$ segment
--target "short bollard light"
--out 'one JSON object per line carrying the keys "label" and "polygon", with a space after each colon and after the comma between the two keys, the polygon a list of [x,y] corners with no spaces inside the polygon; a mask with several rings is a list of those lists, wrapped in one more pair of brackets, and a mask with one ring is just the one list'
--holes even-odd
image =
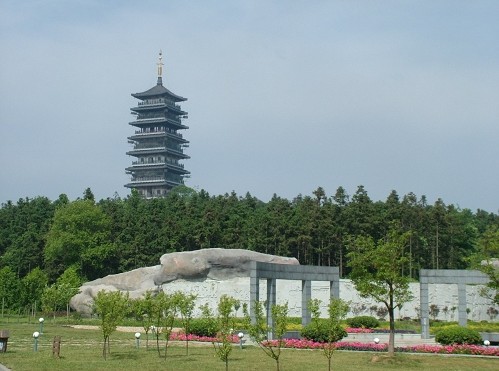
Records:
{"label": "short bollard light", "polygon": [[241,349],[243,349],[243,342],[244,334],[243,332],[239,332],[238,335],[240,346]]}
{"label": "short bollard light", "polygon": [[490,341],[489,340],[485,340],[484,343],[484,344],[486,347],[490,346]]}
{"label": "short bollard light", "polygon": [[376,337],[376,338],[373,339],[373,340],[375,344],[379,344],[380,340],[380,339]]}
{"label": "short bollard light", "polygon": [[33,336],[34,340],[34,350],[36,353],[38,346],[38,339],[40,335],[41,334],[37,331],[35,331],[32,336]]}
{"label": "short bollard light", "polygon": [[40,329],[40,334],[43,334],[43,329],[44,319],[42,316],[40,319],[39,317]]}
{"label": "short bollard light", "polygon": [[136,343],[136,347],[139,348],[140,344],[140,340],[141,334],[138,332],[136,332],[135,335]]}

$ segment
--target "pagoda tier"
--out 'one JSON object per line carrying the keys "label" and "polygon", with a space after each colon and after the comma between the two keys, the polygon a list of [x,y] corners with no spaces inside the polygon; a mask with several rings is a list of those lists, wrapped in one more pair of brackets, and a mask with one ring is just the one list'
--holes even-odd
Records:
{"label": "pagoda tier", "polygon": [[190,172],[186,170],[180,161],[190,157],[183,152],[189,143],[179,131],[189,128],[181,123],[187,116],[187,112],[183,111],[177,103],[187,100],[171,92],[162,85],[162,58],[161,53],[158,65],[158,78],[157,85],[145,92],[132,94],[133,97],[141,100],[131,110],[136,119],[128,124],[137,128],[134,135],[128,136],[128,142],[134,146],[127,154],[136,157],[131,166],[125,169],[127,174],[131,175],[131,181],[125,187],[136,189],[142,196],[148,198],[163,197],[174,187],[184,184],[184,178],[189,177]]}

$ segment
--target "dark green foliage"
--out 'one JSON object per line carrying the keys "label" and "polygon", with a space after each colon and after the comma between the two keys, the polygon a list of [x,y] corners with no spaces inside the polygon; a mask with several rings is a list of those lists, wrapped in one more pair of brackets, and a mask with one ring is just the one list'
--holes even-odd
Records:
{"label": "dark green foliage", "polygon": [[0,270],[0,299],[5,308],[13,310],[11,309],[19,308],[20,305],[21,283],[14,272],[9,267],[5,267]]}
{"label": "dark green foliage", "polygon": [[319,320],[319,326],[314,325],[316,324],[311,323],[304,327],[301,331],[301,336],[308,340],[312,340],[318,342],[326,342],[330,341],[332,342],[336,342],[342,339],[347,336],[347,332],[342,328],[338,328],[338,331],[335,332],[337,336],[335,339],[329,339],[330,333],[326,326],[320,326],[320,322],[324,320]]}
{"label": "dark green foliage", "polygon": [[356,328],[364,328],[371,329],[376,328],[380,325],[379,321],[375,318],[370,316],[358,316],[356,317],[348,318],[346,321],[349,327]]}
{"label": "dark green foliage", "polygon": [[199,318],[195,319],[192,319],[190,325],[190,333],[195,335],[202,336],[211,337],[215,337],[219,329],[218,328],[216,321],[206,318]]}
{"label": "dark green foliage", "polygon": [[37,267],[48,274],[50,286],[69,265],[78,265],[79,273],[87,279],[158,264],[159,259],[164,253],[215,247],[248,249],[264,253],[296,257],[303,264],[339,266],[341,277],[346,277],[351,273],[348,242],[360,236],[369,237],[375,243],[383,239],[394,223],[399,225],[401,233],[411,231],[406,251],[407,261],[401,266],[401,275],[417,280],[419,269],[452,268],[463,269],[473,267],[469,258],[476,251],[477,241],[488,242],[487,231],[498,229],[499,215],[479,210],[475,213],[449,205],[440,200],[431,206],[423,195],[419,200],[412,192],[402,197],[392,190],[385,201],[372,201],[364,186],[359,186],[351,197],[342,186],[329,196],[324,188],[319,187],[308,196],[297,195],[292,201],[275,195],[267,202],[263,202],[248,194],[239,197],[235,192],[211,196],[205,190],[198,191],[185,187],[176,189],[163,199],[143,200],[134,190],[126,199],[115,196],[96,202],[90,189],[84,190],[82,198],[72,202],[62,193],[55,202],[43,197],[21,199],[16,203],[9,201],[0,207],[0,268],[7,267],[20,279]]}
{"label": "dark green foliage", "polygon": [[463,327],[455,326],[457,327],[447,327],[440,330],[435,334],[435,341],[443,345],[460,344],[482,344],[482,339],[478,331]]}

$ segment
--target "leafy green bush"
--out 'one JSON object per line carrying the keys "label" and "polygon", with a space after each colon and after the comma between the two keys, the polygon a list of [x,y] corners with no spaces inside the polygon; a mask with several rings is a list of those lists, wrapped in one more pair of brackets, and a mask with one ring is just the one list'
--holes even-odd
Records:
{"label": "leafy green bush", "polygon": [[196,335],[200,336],[215,337],[219,329],[218,328],[216,321],[206,318],[199,318],[197,319],[192,319],[189,327],[190,333]]}
{"label": "leafy green bush", "polygon": [[378,327],[380,323],[379,322],[376,318],[369,316],[356,316],[358,317],[353,317],[346,320],[349,327],[358,328],[366,328],[370,329]]}
{"label": "leafy green bush", "polygon": [[482,344],[482,339],[479,333],[475,330],[463,327],[455,326],[457,327],[450,327],[444,328],[438,331],[435,336],[435,341],[443,345],[460,344]]}
{"label": "leafy green bush", "polygon": [[[301,336],[306,339],[318,342],[329,342],[329,335],[326,326],[318,326],[314,323],[310,323],[301,330]],[[332,333],[334,334],[333,339],[332,337],[331,342],[336,342],[347,336],[347,332],[341,327],[337,327]]]}

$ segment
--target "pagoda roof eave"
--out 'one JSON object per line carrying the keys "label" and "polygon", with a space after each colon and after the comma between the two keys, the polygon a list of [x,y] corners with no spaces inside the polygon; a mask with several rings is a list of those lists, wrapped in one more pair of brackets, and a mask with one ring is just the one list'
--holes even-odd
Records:
{"label": "pagoda roof eave", "polygon": [[173,100],[178,102],[187,100],[187,98],[182,97],[173,93],[160,84],[157,84],[157,85],[153,87],[146,91],[138,93],[130,94],[134,97],[138,99],[145,99],[156,96],[161,96],[168,95]]}

